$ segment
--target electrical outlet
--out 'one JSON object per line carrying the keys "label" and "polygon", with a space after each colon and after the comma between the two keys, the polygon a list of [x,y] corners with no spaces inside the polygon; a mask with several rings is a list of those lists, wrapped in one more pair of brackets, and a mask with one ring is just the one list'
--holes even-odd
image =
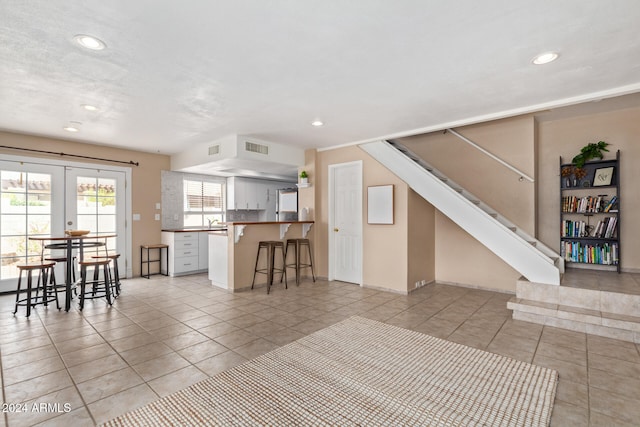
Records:
{"label": "electrical outlet", "polygon": [[418,282],[415,282],[415,288],[419,288],[421,286],[421,282],[420,281],[416,281]]}

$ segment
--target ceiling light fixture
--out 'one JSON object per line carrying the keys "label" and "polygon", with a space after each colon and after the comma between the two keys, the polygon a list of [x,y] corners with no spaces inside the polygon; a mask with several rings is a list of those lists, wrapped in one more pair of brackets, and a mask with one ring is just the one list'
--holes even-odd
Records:
{"label": "ceiling light fixture", "polygon": [[74,132],[79,132],[80,130],[81,123],[79,122],[70,121],[68,125],[63,127],[63,129],[69,132],[76,133]]}
{"label": "ceiling light fixture", "polygon": [[541,65],[549,63],[555,60],[560,56],[557,52],[546,52],[541,54],[540,54],[535,57],[532,59],[532,63],[536,65]]}
{"label": "ceiling light fixture", "polygon": [[82,104],[81,107],[88,111],[92,111],[93,112],[98,111],[98,107],[97,107],[93,105],[87,104]]}
{"label": "ceiling light fixture", "polygon": [[102,50],[106,48],[106,44],[98,38],[88,35],[82,34],[74,36],[74,40],[81,46],[88,49],[93,50]]}
{"label": "ceiling light fixture", "polygon": [[324,123],[322,121],[318,120],[314,120],[311,124],[312,126],[319,127],[324,125]]}

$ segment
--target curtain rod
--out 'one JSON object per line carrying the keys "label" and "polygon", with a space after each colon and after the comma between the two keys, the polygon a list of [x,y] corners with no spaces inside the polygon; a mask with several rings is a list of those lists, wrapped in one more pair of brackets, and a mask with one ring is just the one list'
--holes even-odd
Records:
{"label": "curtain rod", "polygon": [[129,161],[124,161],[101,158],[81,155],[69,154],[62,152],[57,152],[42,150],[24,148],[1,145],[0,144],[0,148],[4,148],[9,149],[25,151],[41,153],[54,155],[65,156],[94,160],[125,164],[130,165],[139,166],[139,162]]}

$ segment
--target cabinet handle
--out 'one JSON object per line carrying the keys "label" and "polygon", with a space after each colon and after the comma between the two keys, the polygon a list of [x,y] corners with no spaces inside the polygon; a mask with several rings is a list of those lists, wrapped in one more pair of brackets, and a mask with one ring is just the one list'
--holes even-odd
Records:
{"label": "cabinet handle", "polygon": [[184,246],[191,246],[191,243],[184,243]]}
{"label": "cabinet handle", "polygon": [[192,253],[190,252],[184,252],[185,255],[190,254]]}
{"label": "cabinet handle", "polygon": [[246,206],[247,210],[249,208],[249,204],[247,201]]}
{"label": "cabinet handle", "polygon": [[182,265],[186,266],[190,266],[192,264],[190,263],[186,263]]}

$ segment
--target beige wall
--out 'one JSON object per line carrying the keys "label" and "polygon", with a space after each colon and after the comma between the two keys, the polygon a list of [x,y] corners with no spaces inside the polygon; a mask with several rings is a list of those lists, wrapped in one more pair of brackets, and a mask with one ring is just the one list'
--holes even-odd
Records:
{"label": "beige wall", "polygon": [[[402,143],[446,175],[529,233],[533,235],[535,231],[535,207],[536,199],[535,184],[525,180],[519,181],[520,176],[464,142],[451,133],[440,132],[401,139]],[[499,290],[514,291],[519,274],[437,210],[435,216],[435,277],[438,282],[461,284]],[[531,177],[535,177],[535,121],[530,115],[455,129],[461,134]]]}
{"label": "beige wall", "polygon": [[436,276],[435,265],[435,224],[436,212],[435,208],[414,191],[410,189],[408,195],[408,226],[407,235],[408,257],[407,261],[408,275],[408,281],[409,290],[418,281],[424,280],[428,283],[434,281]]}
{"label": "beige wall", "polygon": [[538,126],[539,142],[539,197],[538,224],[540,240],[557,250],[559,246],[560,212],[559,175],[559,156],[563,157],[563,162],[569,162],[586,144],[603,140],[609,143],[609,153],[605,153],[605,159],[614,158],[616,149],[621,151],[620,179],[621,185],[620,203],[621,207],[620,220],[621,242],[621,268],[626,271],[640,272],[640,224],[636,219],[636,213],[640,208],[640,193],[637,186],[640,181],[640,169],[634,162],[640,159],[640,108],[635,108],[552,121],[540,122]]}
{"label": "beige wall", "polygon": [[[132,212],[140,215],[142,220],[134,222],[128,221],[132,228],[132,251],[133,273],[135,277],[140,274],[139,263],[139,248],[141,244],[150,243],[159,243],[161,239],[161,221],[154,221],[154,215],[162,212],[155,210],[155,204],[161,202],[161,170],[169,170],[169,156],[74,142],[55,139],[4,132],[0,132],[0,145],[23,148],[60,152],[85,156],[104,158],[128,162],[130,161],[139,162],[139,166],[131,166],[132,174]],[[90,163],[123,166],[127,165],[58,156],[42,155],[16,150],[0,149],[0,155],[26,156],[48,158],[73,162]]]}

